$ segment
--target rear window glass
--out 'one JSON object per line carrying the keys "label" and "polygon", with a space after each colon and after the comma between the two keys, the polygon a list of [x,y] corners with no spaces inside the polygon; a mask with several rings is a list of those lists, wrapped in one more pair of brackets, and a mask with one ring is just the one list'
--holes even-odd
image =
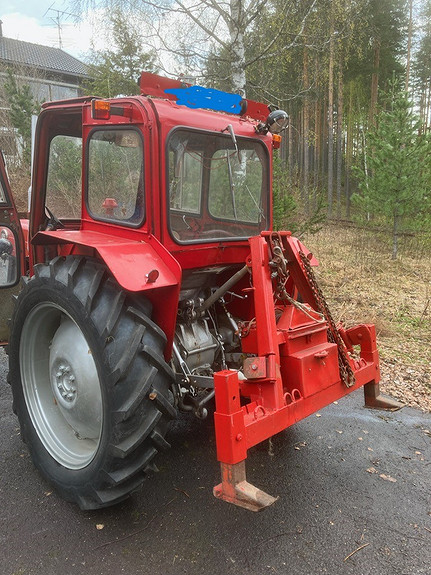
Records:
{"label": "rear window glass", "polygon": [[46,195],[46,205],[57,217],[62,219],[73,218],[79,218],[81,213],[82,193],[82,138],[73,136],[61,135],[57,135],[51,140],[50,147],[48,165]]}
{"label": "rear window glass", "polygon": [[88,145],[87,172],[88,176],[87,187],[87,201],[89,213],[96,219],[108,220],[136,225],[142,222],[144,218],[144,181],[143,158],[143,145],[141,136],[138,131],[130,129],[113,129],[109,130],[97,130],[91,134]]}

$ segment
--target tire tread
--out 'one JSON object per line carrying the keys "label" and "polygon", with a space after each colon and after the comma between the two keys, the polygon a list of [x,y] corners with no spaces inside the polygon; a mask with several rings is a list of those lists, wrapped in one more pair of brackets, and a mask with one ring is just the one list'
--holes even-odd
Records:
{"label": "tire tread", "polygon": [[[94,473],[80,483],[76,472],[72,473],[58,464],[49,466],[40,453],[32,453],[32,444],[37,440],[36,432],[29,421],[24,399],[14,390],[14,405],[18,412],[23,440],[27,442],[34,461],[41,472],[66,499],[74,501],[83,509],[95,509],[116,503],[124,499],[141,485],[146,473],[154,468],[153,459],[159,451],[165,451],[170,445],[164,438],[170,420],[177,416],[170,387],[175,381],[174,373],[164,359],[163,352],[167,340],[165,334],[143,311],[151,308],[150,304],[142,302],[136,294],[131,296],[123,291],[100,261],[85,257],[72,255],[53,259],[49,264],[34,265],[34,275],[24,286],[18,298],[11,327],[19,330],[16,324],[25,322],[20,311],[27,299],[33,300],[35,293],[43,298],[47,290],[55,294],[55,305],[62,301],[65,310],[73,310],[73,319],[85,333],[92,332],[92,351],[97,353],[101,380],[107,394],[105,419],[108,423],[106,438],[101,440],[101,446],[94,459]],[[19,343],[13,354],[15,367],[12,382],[19,380]],[[93,461],[82,472],[88,474]],[[62,472],[51,471],[60,467]]]}

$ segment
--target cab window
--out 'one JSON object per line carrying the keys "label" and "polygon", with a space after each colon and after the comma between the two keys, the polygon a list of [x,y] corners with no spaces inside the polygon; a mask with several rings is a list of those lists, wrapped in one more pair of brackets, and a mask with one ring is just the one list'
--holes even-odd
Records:
{"label": "cab window", "polygon": [[8,225],[0,225],[0,286],[13,286],[18,280],[18,271],[19,262],[17,259],[17,252],[16,248],[17,244],[17,240],[13,231]]}
{"label": "cab window", "polygon": [[46,198],[46,205],[59,219],[75,219],[80,217],[81,211],[81,193],[82,187],[81,183],[82,149],[82,138],[68,135],[55,135],[50,142],[47,177]]}
{"label": "cab window", "polygon": [[256,235],[269,226],[268,206],[269,202],[269,157],[266,147],[261,141],[237,136],[235,142],[229,134],[203,132],[180,128],[173,131],[168,140],[168,186],[169,224],[172,237],[178,242],[195,242],[216,240],[222,238],[244,238]]}
{"label": "cab window", "polygon": [[87,205],[89,213],[94,219],[111,221],[128,225],[136,226],[141,224],[144,218],[144,185],[143,144],[140,132],[133,129],[97,129],[90,135],[87,146]]}

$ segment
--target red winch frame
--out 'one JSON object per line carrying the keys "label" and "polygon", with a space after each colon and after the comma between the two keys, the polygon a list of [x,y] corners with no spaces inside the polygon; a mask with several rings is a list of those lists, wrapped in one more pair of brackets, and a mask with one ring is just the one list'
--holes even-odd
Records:
{"label": "red winch frame", "polygon": [[[251,254],[247,261],[252,275],[252,291],[255,304],[255,324],[252,331],[243,338],[243,351],[254,354],[245,360],[244,369],[245,380],[240,380],[237,372],[226,370],[214,374],[216,404],[215,425],[218,460],[221,464],[222,482],[214,488],[214,496],[254,511],[262,509],[273,503],[276,499],[247,482],[245,468],[248,449],[364,385],[366,406],[397,410],[402,405],[381,396],[379,388],[380,372],[374,324],[362,324],[346,330],[337,327],[347,367],[354,377],[347,385],[341,376],[339,366],[340,344],[328,342],[328,323],[318,312],[319,306],[302,260],[304,246],[288,232],[265,232],[258,236],[250,239]],[[270,245],[274,236],[283,253],[287,274],[309,307],[287,304],[277,319],[274,307],[274,287],[270,259]],[[361,350],[355,355],[355,345]],[[244,406],[244,398],[250,401]]]}

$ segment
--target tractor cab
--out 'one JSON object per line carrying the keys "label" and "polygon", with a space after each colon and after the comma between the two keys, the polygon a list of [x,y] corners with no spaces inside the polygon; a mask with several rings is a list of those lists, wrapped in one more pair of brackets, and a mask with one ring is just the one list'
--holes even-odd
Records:
{"label": "tractor cab", "polygon": [[[213,244],[212,256],[222,241],[228,249],[233,243],[247,245],[248,238],[271,228],[271,174],[272,148],[280,142],[268,131],[283,124],[273,121],[268,106],[240,99],[236,109],[230,104],[224,113],[220,113],[224,93],[213,90],[189,94],[190,86],[144,73],[141,80],[142,96],[109,100],[86,99],[46,104],[39,118],[37,140],[45,143],[36,149],[32,215],[30,234],[36,247],[41,241],[45,246],[49,236],[38,236],[39,232],[55,232],[62,229],[86,232],[91,230],[137,241],[150,235],[161,243],[169,252],[178,256],[183,267],[192,252],[195,263],[198,250],[208,254],[208,244]],[[46,249],[34,247],[34,263],[46,258]]]}
{"label": "tractor cab", "polygon": [[[249,252],[248,239],[272,227],[271,163],[273,147],[279,145],[279,133],[286,124],[287,116],[283,111],[271,112],[268,106],[215,90],[207,90],[143,72],[141,80],[141,95],[104,100],[85,98],[43,104],[37,124],[29,234],[29,273],[33,273],[34,266],[57,257],[86,255],[103,261],[122,287],[128,292],[145,293],[154,306],[155,319],[167,336],[166,358],[172,353],[178,303],[187,296],[188,285],[198,285],[202,278],[202,268],[208,268],[207,277],[209,284],[234,274],[243,264]],[[166,307],[155,306],[159,299],[159,290],[163,291]]]}

